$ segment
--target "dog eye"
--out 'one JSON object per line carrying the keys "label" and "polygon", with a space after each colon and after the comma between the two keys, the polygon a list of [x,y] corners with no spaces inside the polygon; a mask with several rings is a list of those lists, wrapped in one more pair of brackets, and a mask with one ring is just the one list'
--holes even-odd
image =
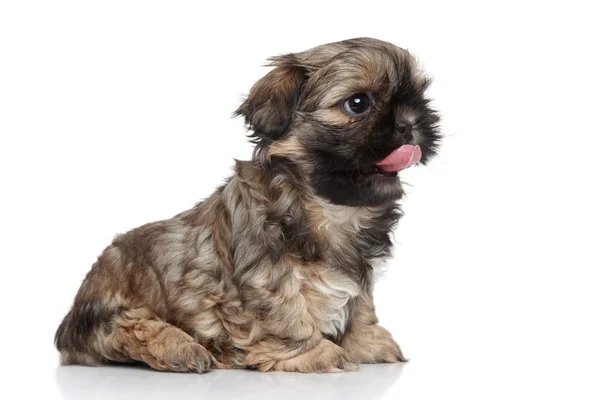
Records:
{"label": "dog eye", "polygon": [[345,111],[352,115],[359,115],[364,113],[368,109],[370,104],[370,100],[368,95],[364,93],[359,93],[353,95],[343,103],[343,107]]}

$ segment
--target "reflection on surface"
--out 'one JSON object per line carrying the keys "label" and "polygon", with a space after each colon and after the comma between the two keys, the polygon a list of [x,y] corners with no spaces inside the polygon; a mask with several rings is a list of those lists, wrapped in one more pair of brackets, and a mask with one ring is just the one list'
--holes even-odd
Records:
{"label": "reflection on surface", "polygon": [[332,399],[378,399],[393,386],[398,384],[404,364],[385,364],[381,365],[361,365],[360,372],[325,374],[273,373],[261,373],[253,371],[214,371],[204,374],[185,374],[158,372],[141,367],[109,366],[103,367],[83,367],[79,366],[57,367],[56,381],[63,398],[67,400],[94,399],[158,399],[169,398],[198,400],[217,395],[225,399],[249,399],[282,398],[286,400],[301,399],[327,400]]}

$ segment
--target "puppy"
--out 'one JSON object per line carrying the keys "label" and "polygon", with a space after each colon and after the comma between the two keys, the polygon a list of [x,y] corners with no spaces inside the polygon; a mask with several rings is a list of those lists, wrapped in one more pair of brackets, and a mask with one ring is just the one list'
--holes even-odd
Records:
{"label": "puppy", "polygon": [[373,300],[373,268],[391,254],[390,234],[401,214],[397,202],[404,193],[397,172],[418,162],[424,163],[434,155],[439,142],[438,117],[423,94],[429,84],[408,52],[389,43],[365,37],[323,45],[303,52],[271,58],[273,69],[254,85],[236,114],[243,116],[256,146],[251,161],[236,161],[234,175],[208,199],[168,220],[147,224],[115,238],[99,257],[79,289],[73,305],[56,332],[55,340],[63,364],[97,365],[108,362],[142,362],[158,370],[204,372],[211,368],[251,368],[265,371],[329,372],[357,370],[357,363],[384,363],[406,361],[389,332],[377,324]]}

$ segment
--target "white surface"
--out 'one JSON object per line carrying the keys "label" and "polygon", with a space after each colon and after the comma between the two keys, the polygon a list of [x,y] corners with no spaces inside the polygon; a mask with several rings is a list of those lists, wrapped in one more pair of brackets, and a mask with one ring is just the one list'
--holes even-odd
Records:
{"label": "white surface", "polygon": [[[599,398],[600,348],[598,226],[599,71],[596,12],[584,2],[498,2],[387,2],[279,2],[273,5],[185,2],[123,1],[83,2],[13,2],[0,3],[0,196],[2,348],[0,398],[18,398],[32,393],[36,398],[239,398],[412,399]],[[386,277],[377,285],[376,304],[382,324],[390,329],[412,361],[404,366],[369,366],[356,373],[321,376],[222,371],[201,375],[163,374],[141,369],[58,367],[52,336],[90,265],[115,234],[150,221],[170,217],[208,195],[229,173],[233,157],[248,159],[252,150],[245,140],[241,121],[229,119],[241,96],[266,70],[260,66],[268,56],[356,36],[373,36],[412,49],[435,80],[430,92],[442,114],[445,139],[439,158],[428,167],[408,170],[402,178],[411,184],[404,205],[406,215],[396,232],[397,250]]]}
{"label": "white surface", "polygon": [[140,398],[151,399],[174,398],[185,400],[218,397],[224,399],[263,399],[268,398],[292,400],[312,398],[322,400],[336,399],[359,400],[381,398],[399,391],[400,379],[404,366],[400,363],[389,365],[370,365],[363,367],[360,373],[345,373],[324,375],[314,374],[274,373],[259,373],[251,371],[213,371],[204,375],[188,374],[164,373],[143,369],[111,367],[93,369],[84,367],[56,368],[56,383],[60,393],[65,400],[96,399],[123,399]]}

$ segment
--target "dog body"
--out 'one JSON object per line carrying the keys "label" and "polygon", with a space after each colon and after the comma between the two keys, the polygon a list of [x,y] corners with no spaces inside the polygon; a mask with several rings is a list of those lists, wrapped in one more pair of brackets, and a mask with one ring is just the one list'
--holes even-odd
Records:
{"label": "dog body", "polygon": [[82,284],[72,308],[56,332],[56,343],[63,363],[93,365],[109,362],[143,362],[159,370],[202,372],[210,368],[256,368],[262,371],[330,372],[356,369],[356,363],[397,362],[405,358],[388,331],[378,325],[373,303],[373,267],[391,255],[390,233],[401,215],[397,202],[403,191],[396,171],[417,161],[403,161],[400,153],[421,156],[424,162],[436,153],[438,118],[423,95],[428,83],[406,51],[383,41],[362,38],[330,44],[273,59],[274,69],[255,85],[237,113],[244,116],[256,146],[252,161],[237,161],[234,175],[208,199],[171,219],[148,224],[117,237],[96,262]]}

